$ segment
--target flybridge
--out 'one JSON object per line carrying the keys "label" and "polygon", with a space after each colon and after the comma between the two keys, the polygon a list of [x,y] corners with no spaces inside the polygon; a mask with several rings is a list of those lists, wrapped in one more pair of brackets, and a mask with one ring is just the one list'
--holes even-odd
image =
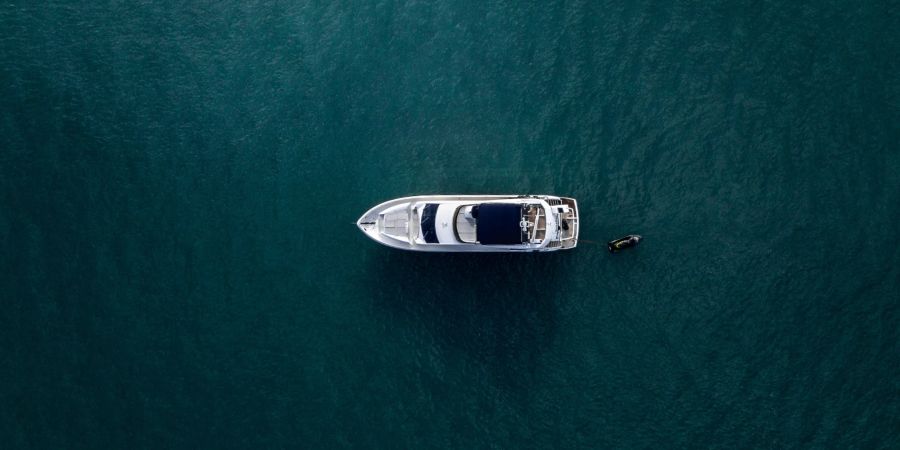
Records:
{"label": "flybridge", "polygon": [[578,215],[577,202],[571,198],[551,196],[475,195],[433,195],[400,198],[379,204],[368,211],[356,222],[359,228],[372,239],[390,247],[420,251],[455,252],[492,252],[551,251],[574,248],[577,244],[578,228]]}
{"label": "flybridge", "polygon": [[476,230],[478,242],[483,245],[509,245],[522,244],[527,237],[521,226],[523,214],[523,205],[519,204],[497,203],[485,203],[478,205]]}

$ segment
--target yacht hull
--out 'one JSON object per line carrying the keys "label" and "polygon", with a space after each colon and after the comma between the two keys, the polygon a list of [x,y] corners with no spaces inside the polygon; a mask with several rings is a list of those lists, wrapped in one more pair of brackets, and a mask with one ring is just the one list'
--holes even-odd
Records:
{"label": "yacht hull", "polygon": [[[577,203],[573,198],[539,195],[421,195],[393,199],[374,206],[364,213],[356,222],[359,229],[372,240],[389,247],[410,251],[468,253],[499,252],[547,252],[575,248],[579,232]],[[489,215],[479,219],[472,217],[471,208],[480,204],[485,212],[504,209],[508,212],[515,204],[536,211],[531,218],[537,217],[536,223],[528,223],[530,217],[522,216],[522,242],[497,241],[495,233],[488,234]],[[506,222],[506,235],[508,238],[510,224]]]}

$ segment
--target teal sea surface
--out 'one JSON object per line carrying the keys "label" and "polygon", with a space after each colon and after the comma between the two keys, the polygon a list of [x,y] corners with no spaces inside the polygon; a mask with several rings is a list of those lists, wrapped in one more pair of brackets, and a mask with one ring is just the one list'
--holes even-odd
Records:
{"label": "teal sea surface", "polygon": [[[900,448],[900,5],[895,1],[521,1],[8,1],[0,9],[0,448]],[[445,255],[408,253],[383,247],[360,233],[353,223],[368,207],[395,197],[430,193],[556,194],[578,198],[582,217],[581,244],[573,251],[548,254]],[[604,242],[633,232],[646,237],[639,248],[609,255]]]}

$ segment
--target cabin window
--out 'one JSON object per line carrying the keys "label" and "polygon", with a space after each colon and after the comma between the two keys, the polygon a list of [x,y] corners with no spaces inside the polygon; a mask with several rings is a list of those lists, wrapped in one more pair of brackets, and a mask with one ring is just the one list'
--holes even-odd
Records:
{"label": "cabin window", "polygon": [[436,217],[439,204],[426,204],[423,210],[421,218],[421,228],[423,237],[426,242],[434,244],[439,243],[437,232],[435,227],[436,223]]}

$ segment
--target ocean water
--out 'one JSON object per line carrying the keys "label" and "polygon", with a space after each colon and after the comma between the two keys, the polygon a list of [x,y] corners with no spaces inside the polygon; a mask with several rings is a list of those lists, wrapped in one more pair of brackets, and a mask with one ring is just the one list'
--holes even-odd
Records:
{"label": "ocean water", "polygon": [[[900,5],[890,1],[739,2],[223,1],[10,1],[0,9],[0,448],[899,448],[900,436]],[[601,242],[633,232],[646,236],[640,248],[614,255],[589,241],[570,252],[540,255],[421,255],[388,249],[368,240],[352,223],[369,207],[392,197],[429,193],[529,193],[574,196],[582,209],[582,239]]]}

